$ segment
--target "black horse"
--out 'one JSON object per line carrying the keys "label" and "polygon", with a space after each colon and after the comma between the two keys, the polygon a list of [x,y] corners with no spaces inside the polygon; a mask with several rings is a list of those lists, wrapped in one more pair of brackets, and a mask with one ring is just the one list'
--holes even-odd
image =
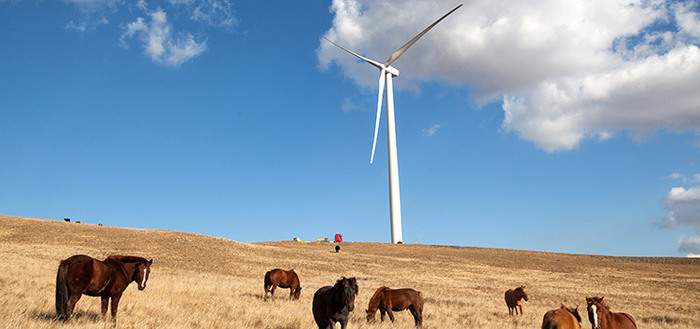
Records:
{"label": "black horse", "polygon": [[359,292],[355,276],[351,278],[342,277],[342,279],[338,280],[334,286],[326,286],[318,289],[314,295],[312,308],[315,321],[320,329],[333,329],[335,322],[341,322],[341,329],[345,329],[348,321],[348,314],[354,310],[354,303],[355,295]]}

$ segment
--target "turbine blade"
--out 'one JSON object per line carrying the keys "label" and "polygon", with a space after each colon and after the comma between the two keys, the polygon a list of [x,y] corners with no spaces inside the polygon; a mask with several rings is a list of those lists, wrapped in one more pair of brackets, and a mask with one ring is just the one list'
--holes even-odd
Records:
{"label": "turbine blade", "polygon": [[350,50],[345,48],[330,40],[324,36],[323,38],[327,41],[339,48],[355,56],[372,65],[380,69],[382,69],[381,63],[375,61],[364,57]]}
{"label": "turbine blade", "polygon": [[384,87],[386,76],[386,71],[381,69],[379,80],[379,87],[378,102],[376,116],[374,135],[370,161],[372,165],[375,152],[376,144],[377,140],[381,114],[382,100],[383,95],[384,91]]}
{"label": "turbine blade", "polygon": [[393,53],[384,65],[387,66],[391,65],[395,61],[410,47],[419,39],[442,20],[462,6],[462,3],[456,7],[433,23],[412,39]]}

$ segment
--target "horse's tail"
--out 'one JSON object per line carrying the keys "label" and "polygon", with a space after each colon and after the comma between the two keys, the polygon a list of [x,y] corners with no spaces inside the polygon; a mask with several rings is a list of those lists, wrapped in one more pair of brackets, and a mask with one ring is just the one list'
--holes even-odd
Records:
{"label": "horse's tail", "polygon": [[56,292],[55,303],[56,311],[60,320],[67,320],[68,316],[67,311],[67,307],[68,301],[70,297],[70,292],[68,286],[68,281],[67,277],[68,271],[68,264],[62,261],[59,266],[56,279]]}
{"label": "horse's tail", "polygon": [[266,272],[264,282],[264,289],[268,289],[266,288],[271,285],[271,281],[270,274],[271,276],[271,271],[267,271],[269,272]]}

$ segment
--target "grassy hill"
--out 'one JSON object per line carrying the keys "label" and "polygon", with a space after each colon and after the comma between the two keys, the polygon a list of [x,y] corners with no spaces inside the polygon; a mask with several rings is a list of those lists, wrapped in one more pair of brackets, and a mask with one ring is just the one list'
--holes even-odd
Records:
{"label": "grassy hill", "polygon": [[[402,245],[344,242],[340,253],[334,253],[333,244],[325,243],[271,242],[249,244],[182,232],[118,228],[58,221],[0,216],[0,328],[90,328],[109,326],[99,316],[99,298],[83,296],[77,305],[75,318],[68,324],[56,321],[54,308],[55,278],[59,261],[75,254],[85,254],[100,259],[112,254],[134,255],[154,259],[148,289],[139,292],[133,283],[125,292],[119,308],[119,328],[314,328],[310,302],[316,289],[333,283],[342,276],[357,276],[359,292],[349,328],[413,328],[413,319],[408,312],[396,312],[396,323],[366,323],[364,311],[371,295],[381,284],[395,288],[410,287],[421,291],[425,297],[424,328],[540,328],[543,313],[562,304],[578,306],[583,318],[582,327],[588,328],[584,296],[603,295],[612,311],[632,314],[640,328],[658,329],[677,328],[700,328],[700,259],[678,258],[643,258],[578,255],[495,249],[421,245]],[[293,268],[299,275],[303,289],[300,301],[287,301],[288,289],[277,289],[277,300],[264,302],[262,298],[264,272],[276,267]],[[527,283],[531,298],[524,306],[524,317],[510,317],[504,302],[504,291]]]}

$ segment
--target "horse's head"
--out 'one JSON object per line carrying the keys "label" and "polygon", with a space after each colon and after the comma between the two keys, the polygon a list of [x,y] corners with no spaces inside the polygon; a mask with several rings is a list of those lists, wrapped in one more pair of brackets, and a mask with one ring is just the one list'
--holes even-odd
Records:
{"label": "horse's head", "polygon": [[150,273],[150,267],[153,261],[152,259],[145,262],[141,262],[137,264],[135,274],[135,279],[138,285],[138,289],[141,291],[146,288],[146,283],[149,277]]}
{"label": "horse's head", "polygon": [[602,312],[602,308],[605,307],[603,300],[604,297],[585,297],[587,303],[587,307],[588,317],[593,329],[601,329],[600,322]]}
{"label": "horse's head", "polygon": [[376,309],[373,311],[369,309],[366,309],[367,316],[366,317],[368,322],[374,320],[376,312]]}
{"label": "horse's head", "polygon": [[297,301],[300,297],[300,295],[302,288],[303,287],[297,287],[294,291],[294,297]]}
{"label": "horse's head", "polygon": [[354,302],[355,296],[358,292],[358,288],[355,277],[350,278],[342,277],[343,278],[337,281],[336,286],[339,286],[341,293],[341,299],[343,304],[347,306],[350,311],[354,311]]}
{"label": "horse's head", "polygon": [[520,297],[524,299],[526,301],[528,301],[528,291],[526,285],[522,285],[516,289],[520,291]]}

